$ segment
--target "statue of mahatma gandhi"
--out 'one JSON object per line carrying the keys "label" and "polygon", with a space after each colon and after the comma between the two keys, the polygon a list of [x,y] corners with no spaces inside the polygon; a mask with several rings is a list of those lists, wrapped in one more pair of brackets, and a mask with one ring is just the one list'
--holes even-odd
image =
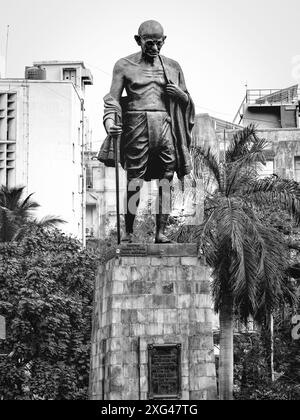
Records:
{"label": "statue of mahatma gandhi", "polygon": [[[104,125],[108,135],[108,139],[120,136],[120,161],[127,174],[127,209],[125,216],[126,231],[122,238],[122,242],[132,242],[134,221],[136,216],[136,210],[132,210],[129,205],[131,197],[137,197],[136,204],[139,205],[139,192],[143,181],[158,180],[167,180],[171,185],[175,171],[180,180],[191,172],[191,161],[189,151],[191,143],[191,134],[194,123],[195,110],[193,102],[186,88],[184,77],[180,65],[175,61],[160,55],[160,51],[166,40],[163,28],[160,23],[150,20],[142,24],[135,39],[142,51],[120,59],[115,65],[110,93],[104,99],[105,104]],[[171,189],[158,189],[158,209],[156,217],[156,243],[171,243],[165,235],[165,231],[171,207],[162,205],[171,201]],[[132,182],[137,180],[139,187],[132,191]],[[127,96],[121,97],[125,88]]]}

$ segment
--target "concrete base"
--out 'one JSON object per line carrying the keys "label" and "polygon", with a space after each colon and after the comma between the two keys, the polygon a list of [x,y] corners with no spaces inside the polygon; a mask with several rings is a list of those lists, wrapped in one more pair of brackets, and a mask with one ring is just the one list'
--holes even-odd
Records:
{"label": "concrete base", "polygon": [[126,246],[117,251],[117,256],[99,268],[96,284],[95,293],[90,385],[90,400],[149,400],[149,353],[148,346],[152,344],[179,344],[181,349],[180,377],[180,393],[177,399],[190,400],[216,399],[216,377],[212,330],[212,307],[210,293],[209,271],[198,257],[196,245],[185,244],[179,245],[170,245]]}

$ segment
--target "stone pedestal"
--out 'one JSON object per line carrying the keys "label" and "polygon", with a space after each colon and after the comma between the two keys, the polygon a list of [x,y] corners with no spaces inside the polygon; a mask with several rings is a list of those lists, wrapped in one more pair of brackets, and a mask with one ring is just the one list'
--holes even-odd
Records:
{"label": "stone pedestal", "polygon": [[203,400],[216,398],[216,380],[212,330],[212,308],[210,292],[209,270],[198,257],[196,245],[184,244],[180,245],[149,245],[145,246],[129,245],[119,248],[116,256],[99,268],[95,291],[90,384],[90,400],[139,400],[175,398],[185,400]]}

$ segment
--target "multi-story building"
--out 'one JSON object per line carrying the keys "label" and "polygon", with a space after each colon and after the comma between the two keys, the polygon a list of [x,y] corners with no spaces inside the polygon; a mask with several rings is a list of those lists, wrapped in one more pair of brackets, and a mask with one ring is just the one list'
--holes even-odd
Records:
{"label": "multi-story building", "polygon": [[[266,149],[266,165],[262,170],[262,176],[268,176],[275,173],[284,178],[294,179],[300,183],[300,121],[299,114],[300,92],[298,84],[289,88],[278,90],[267,90],[263,89],[259,90],[248,90],[235,119],[244,127],[252,123],[256,125],[258,136],[267,140],[268,146]],[[230,138],[230,130],[227,130],[227,134]],[[221,142],[221,132],[219,138]]]}
{"label": "multi-story building", "polygon": [[67,223],[62,227],[66,232],[72,234],[85,242],[85,182],[84,149],[86,132],[85,128],[84,97],[85,87],[93,83],[92,75],[85,67],[83,62],[43,62],[34,63],[34,67],[26,67],[25,79],[0,79],[0,184],[10,186],[25,186],[26,194],[34,193],[34,198],[41,206],[37,212],[37,216],[56,215],[64,219]]}

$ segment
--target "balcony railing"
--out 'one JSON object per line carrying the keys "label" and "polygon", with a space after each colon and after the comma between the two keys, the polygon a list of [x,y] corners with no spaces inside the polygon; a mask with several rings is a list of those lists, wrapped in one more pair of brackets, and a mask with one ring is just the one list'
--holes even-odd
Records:
{"label": "balcony railing", "polygon": [[271,89],[267,89],[247,90],[246,97],[246,103],[254,105],[271,105],[290,104],[297,103],[300,99],[300,90],[297,85],[290,88],[281,90]]}
{"label": "balcony railing", "polygon": [[246,95],[243,100],[233,121],[233,123],[240,124],[243,117],[244,105],[246,104],[254,106],[272,106],[288,104],[297,104],[300,100],[300,92],[299,85],[295,85],[286,89],[259,89],[247,90]]}

